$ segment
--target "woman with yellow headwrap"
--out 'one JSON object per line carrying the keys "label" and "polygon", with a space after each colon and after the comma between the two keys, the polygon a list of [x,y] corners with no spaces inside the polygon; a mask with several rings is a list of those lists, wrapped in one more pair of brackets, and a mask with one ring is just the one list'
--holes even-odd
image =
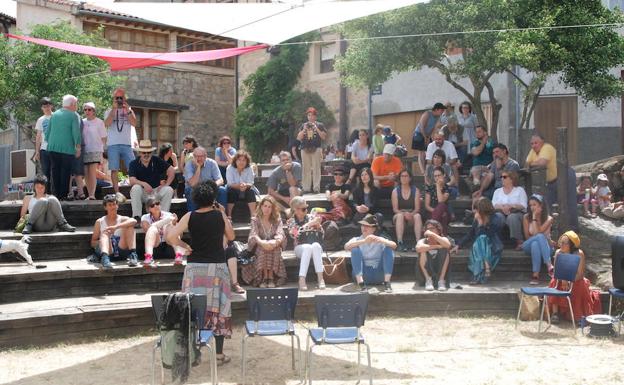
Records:
{"label": "woman with yellow headwrap", "polygon": [[[559,238],[558,243],[559,248],[555,253],[555,266],[557,257],[560,253],[575,254],[580,255],[580,262],[572,289],[571,298],[570,298],[574,315],[575,321],[577,321],[582,317],[594,314],[599,314],[602,312],[599,292],[590,290],[590,281],[584,277],[585,271],[585,254],[580,248],[581,242],[579,236],[573,231],[567,231]],[[570,320],[570,317],[568,304],[566,299],[561,297],[547,297],[552,314],[551,319],[551,323],[557,323],[560,317]],[[555,287],[560,290],[569,290],[568,281],[559,281],[557,286],[557,280],[553,278],[550,283],[549,287]]]}

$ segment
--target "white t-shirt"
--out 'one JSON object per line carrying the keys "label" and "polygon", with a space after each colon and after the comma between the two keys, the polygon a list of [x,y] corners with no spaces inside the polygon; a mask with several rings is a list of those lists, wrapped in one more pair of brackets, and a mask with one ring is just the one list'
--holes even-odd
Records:
{"label": "white t-shirt", "polygon": [[41,143],[40,150],[47,150],[47,146],[48,144],[45,138],[46,131],[48,130],[49,125],[49,121],[51,116],[42,115],[37,121],[35,127],[36,131],[40,131],[41,133]]}
{"label": "white t-shirt", "polygon": [[362,148],[360,145],[359,139],[353,143],[352,152],[358,160],[364,160],[369,159],[372,155],[373,150],[370,146]]}
{"label": "white t-shirt", "polygon": [[[146,222],[150,225],[151,225],[155,222],[171,217],[173,217],[173,214],[169,212],[161,210],[161,215],[159,219],[155,220],[150,213],[149,213],[142,215],[141,219],[141,223]],[[159,234],[161,239],[161,243],[163,243],[167,240],[164,239],[164,227],[163,227],[159,229]]]}
{"label": "white t-shirt", "polygon": [[[441,148],[445,152],[446,156],[446,163],[450,163],[450,161],[458,158],[458,156],[455,147],[451,141],[445,140]],[[435,142],[428,144],[426,155],[426,160],[428,161],[432,160],[434,152],[439,149]]]}
{"label": "white t-shirt", "polygon": [[[126,111],[122,109],[118,109],[116,114],[112,116],[113,120],[111,124],[108,128],[108,134],[107,145],[132,145],[132,139],[131,126]],[[103,116],[107,117],[111,113],[112,109],[107,109]]]}
{"label": "white t-shirt", "polygon": [[85,118],[83,120],[83,139],[85,146],[85,152],[89,153],[96,152],[103,153],[103,144],[102,139],[107,137],[107,131],[104,124],[103,120],[96,118],[89,120]]}
{"label": "white t-shirt", "polygon": [[513,188],[509,194],[505,194],[505,193],[502,187],[495,190],[492,201],[493,206],[500,205],[514,205],[521,204],[526,211],[527,205],[527,196],[524,188],[518,186]]}

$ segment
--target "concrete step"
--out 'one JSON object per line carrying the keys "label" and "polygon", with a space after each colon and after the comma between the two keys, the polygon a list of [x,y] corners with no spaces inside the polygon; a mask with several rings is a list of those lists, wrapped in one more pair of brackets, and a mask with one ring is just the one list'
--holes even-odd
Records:
{"label": "concrete step", "polygon": [[[37,263],[44,268],[35,268],[22,263],[0,263],[0,303],[12,303],[40,299],[46,299],[92,295],[97,296],[105,295],[174,290],[179,287],[184,270],[183,266],[175,266],[172,260],[159,260],[157,268],[129,267],[125,261],[114,262],[113,270],[103,270],[99,264],[92,264],[83,259],[58,259]],[[529,282],[531,269],[529,258],[515,251],[505,252],[490,281],[516,281]],[[396,253],[393,277],[424,283],[417,266],[418,255],[414,252]],[[450,279],[467,283],[471,278],[468,268],[468,252],[462,249],[458,254],[452,256],[449,271]],[[283,251],[283,257],[289,281],[296,282],[299,268],[299,261],[292,251]],[[345,251],[327,253],[333,257],[346,256],[347,268],[350,273],[350,254]],[[309,269],[309,279],[315,280],[313,269]]]}
{"label": "concrete step", "polygon": [[[154,318],[151,308],[150,295],[177,291],[178,288],[170,290],[146,292],[134,294],[91,296],[46,300],[26,301],[0,305],[0,346],[4,347],[47,344],[58,342],[70,342],[81,338],[125,335],[148,331],[154,327]],[[520,285],[516,283],[499,282],[486,286],[465,286],[461,289],[452,289],[447,292],[427,292],[420,288],[414,289],[411,281],[393,283],[394,292],[390,294],[377,294],[380,288],[372,288],[368,314],[373,315],[385,316],[396,314],[407,315],[493,315],[513,316],[518,307],[517,292]],[[337,287],[333,286],[323,291],[315,290],[300,292],[296,313],[298,319],[313,318],[313,297],[317,294],[338,294],[353,290],[352,284]],[[241,323],[247,315],[245,295],[234,294],[232,306],[234,322]]]}

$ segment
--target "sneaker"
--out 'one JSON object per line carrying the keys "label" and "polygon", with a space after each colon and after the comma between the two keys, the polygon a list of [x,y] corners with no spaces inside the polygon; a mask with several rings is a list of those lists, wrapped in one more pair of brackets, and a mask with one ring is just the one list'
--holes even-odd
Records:
{"label": "sneaker", "polygon": [[145,257],[143,262],[143,266],[146,267],[147,267],[153,264],[154,262],[153,256],[150,254],[145,254]]}
{"label": "sneaker", "polygon": [[110,261],[110,257],[106,254],[103,254],[101,258],[101,264],[104,269],[112,269],[113,267],[113,266]]}
{"label": "sneaker", "polygon": [[384,287],[384,292],[387,293],[391,293],[393,292],[391,284],[389,281],[386,281],[383,283]]}
{"label": "sneaker", "polygon": [[318,289],[321,290],[322,290],[326,289],[326,285],[324,281],[320,281],[318,285]]}
{"label": "sneaker", "polygon": [[118,203],[118,204],[122,204],[126,202],[127,200],[127,199],[121,192],[117,192],[115,195],[116,199]]}
{"label": "sneaker", "polygon": [[398,242],[397,251],[402,252],[408,251],[407,250],[407,249],[403,242]]}
{"label": "sneaker", "polygon": [[100,258],[95,254],[90,254],[86,259],[87,262],[90,263],[100,263]]}
{"label": "sneaker", "polygon": [[438,291],[447,291],[446,283],[445,280],[439,280],[438,283]]}
{"label": "sneaker", "polygon": [[22,234],[31,234],[33,232],[33,228],[32,224],[28,223],[23,227]]}
{"label": "sneaker", "polygon": [[434,288],[433,283],[431,278],[430,278],[426,280],[425,286],[425,290],[428,291],[434,291]]}
{"label": "sneaker", "polygon": [[174,265],[182,265],[184,261],[183,259],[183,255],[181,254],[176,254],[174,261]]}
{"label": "sneaker", "polygon": [[138,265],[138,257],[136,253],[135,251],[131,252],[128,258],[128,266],[133,267],[139,266]]}
{"label": "sneaker", "polygon": [[76,230],[76,228],[70,225],[69,224],[67,221],[65,221],[60,223],[59,222],[58,227],[59,231],[70,232],[75,232]]}

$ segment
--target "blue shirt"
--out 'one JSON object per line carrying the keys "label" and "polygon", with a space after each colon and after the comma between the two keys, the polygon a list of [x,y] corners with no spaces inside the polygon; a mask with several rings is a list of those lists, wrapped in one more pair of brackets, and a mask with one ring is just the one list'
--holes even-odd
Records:
{"label": "blue shirt", "polygon": [[[362,244],[358,246],[362,253],[363,259],[363,265],[374,269],[378,268],[378,267],[381,262],[385,245],[379,242],[375,242],[373,243],[368,243]],[[360,236],[352,238],[351,241],[358,240],[363,240],[364,238],[361,234]]]}
{"label": "blue shirt", "polygon": [[[208,180],[212,180],[216,182],[222,178],[217,162],[213,159],[207,158],[200,172],[200,177],[198,182],[202,182]],[[195,174],[196,170],[195,162],[191,161],[185,164],[184,176],[187,186],[190,186],[188,182]]]}
{"label": "blue shirt", "polygon": [[[226,161],[227,159],[225,155],[222,150],[224,150],[220,147],[217,147],[215,150],[215,158],[217,158],[218,157],[220,161]],[[230,147],[228,151],[228,153],[232,156],[234,156],[236,153],[236,149],[232,147]]]}

